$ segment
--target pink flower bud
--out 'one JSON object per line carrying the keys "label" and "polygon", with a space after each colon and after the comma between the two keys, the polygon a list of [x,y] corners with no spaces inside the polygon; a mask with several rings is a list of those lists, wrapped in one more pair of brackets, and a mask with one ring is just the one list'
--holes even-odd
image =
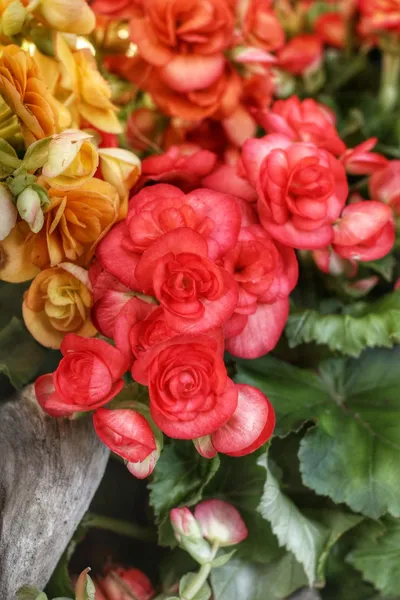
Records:
{"label": "pink flower bud", "polygon": [[194,540],[203,539],[202,533],[199,525],[188,507],[183,507],[179,508],[175,508],[170,511],[170,516],[171,522],[177,541],[181,544],[183,537],[189,537]]}
{"label": "pink flower bud", "polygon": [[134,598],[138,600],[150,600],[155,596],[155,591],[148,577],[140,570],[133,568],[126,569],[120,567],[111,569],[104,578],[99,578],[95,580],[96,593],[95,600],[130,600]]}
{"label": "pink flower bud", "polygon": [[203,537],[200,526],[187,506],[170,510],[171,523],[177,540],[180,546],[184,549],[200,564],[204,564],[210,561],[212,557],[212,550],[210,546]]}
{"label": "pink flower bud", "polygon": [[202,531],[205,538],[212,542],[218,543],[221,547],[234,545],[246,539],[248,535],[248,530],[239,513],[234,506],[224,501],[218,499],[203,501],[195,507],[195,516],[200,525]]}

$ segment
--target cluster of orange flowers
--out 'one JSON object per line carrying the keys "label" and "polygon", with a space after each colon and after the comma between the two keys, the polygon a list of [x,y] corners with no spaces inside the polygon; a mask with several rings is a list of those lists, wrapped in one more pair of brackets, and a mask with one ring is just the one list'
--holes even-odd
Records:
{"label": "cluster of orange flowers", "polygon": [[[112,226],[126,214],[129,191],[140,175],[140,161],[133,153],[118,148],[117,134],[122,132],[116,109],[111,100],[111,89],[99,71],[89,43],[82,46],[81,34],[89,34],[95,27],[95,17],[86,0],[44,0],[18,3],[18,11],[13,0],[0,0],[2,47],[0,61],[0,186],[0,280],[16,283],[34,279],[25,295],[23,313],[26,325],[34,337],[45,346],[58,348],[67,331],[93,337],[97,333],[90,319],[92,293],[87,269],[97,244]],[[52,52],[47,55],[34,42],[34,32],[39,32],[42,38],[51,37]],[[21,45],[15,45],[16,35]]]}

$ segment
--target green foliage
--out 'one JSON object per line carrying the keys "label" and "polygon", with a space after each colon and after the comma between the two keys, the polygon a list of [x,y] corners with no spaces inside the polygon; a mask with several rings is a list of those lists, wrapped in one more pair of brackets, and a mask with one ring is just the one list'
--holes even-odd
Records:
{"label": "green foliage", "polygon": [[308,430],[301,443],[299,456],[303,483],[321,495],[328,496],[337,503],[346,503],[352,510],[377,519],[387,512],[400,517],[400,472],[397,465],[400,459],[400,446],[398,442],[400,434],[400,371],[398,367],[400,348],[392,351],[378,350],[365,352],[359,360],[332,359],[321,364],[318,375],[306,370],[302,370],[269,357],[248,363],[241,361],[238,366],[237,380],[259,386],[273,403],[277,416],[277,435],[284,435],[309,420],[315,421],[316,426]]}
{"label": "green foliage", "polygon": [[387,516],[380,522],[376,522],[370,521],[362,526],[356,541],[354,550],[349,555],[347,559],[355,568],[361,571],[364,579],[370,582],[386,596],[395,595],[400,595],[400,573],[399,569],[400,557],[400,521]]}
{"label": "green foliage", "polygon": [[333,351],[338,351],[346,355],[357,357],[365,348],[378,347],[391,347],[400,341],[400,289],[372,304],[366,305],[360,305],[360,310],[355,314],[334,314],[324,315],[311,309],[294,311],[289,317],[286,328],[286,333],[290,347],[295,347],[301,344],[313,342],[326,345]]}
{"label": "green foliage", "polygon": [[169,511],[173,508],[179,506],[192,506],[201,501],[204,489],[214,476],[220,466],[218,457],[211,460],[204,459],[197,452],[192,443],[179,440],[178,444],[173,442],[169,446],[165,447],[155,469],[152,483],[150,485],[150,501],[155,513],[159,528],[159,544],[164,545],[175,545],[175,540],[169,518]]}
{"label": "green foliage", "polygon": [[47,600],[47,595],[42,592],[36,588],[30,585],[26,585],[21,588],[17,591],[16,598],[18,600]]}

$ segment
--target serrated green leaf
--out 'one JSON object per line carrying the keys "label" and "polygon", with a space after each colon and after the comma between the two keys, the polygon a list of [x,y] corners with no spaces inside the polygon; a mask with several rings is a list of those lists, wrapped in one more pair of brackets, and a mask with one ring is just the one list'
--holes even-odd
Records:
{"label": "serrated green leaf", "polygon": [[277,537],[280,545],[293,553],[296,558],[303,566],[310,586],[314,584],[317,578],[317,568],[318,562],[329,534],[328,529],[303,515],[292,501],[281,492],[279,484],[268,466],[267,456],[265,455],[259,458],[259,464],[267,470],[267,478],[259,507],[259,511],[266,520],[270,522],[272,530]]}
{"label": "serrated green leaf", "polygon": [[13,317],[7,326],[0,330],[0,372],[5,374],[15,388],[20,389],[25,385],[32,381],[39,370],[40,366],[46,355],[47,351],[34,340],[21,321],[17,318]]}
{"label": "serrated green leaf", "polygon": [[389,595],[400,595],[400,572],[399,568],[400,560],[400,521],[387,516],[379,524],[371,521],[363,526],[357,539],[355,549],[347,556],[347,561],[357,569],[362,572],[363,579],[371,583],[386,596]]}
{"label": "serrated green leaf", "polygon": [[48,158],[49,151],[48,150],[50,144],[52,140],[52,137],[39,140],[30,145],[27,150],[24,157],[23,162],[23,167],[28,171],[35,171],[40,168],[44,166]]}
{"label": "serrated green leaf", "polygon": [[[343,388],[344,400],[342,407],[332,405],[318,416],[318,425],[307,432],[301,443],[299,454],[303,482],[321,495],[327,495],[338,503],[345,502],[355,511],[376,519],[387,512],[400,517],[400,471],[398,467],[400,459],[400,372],[399,368],[400,348],[391,351],[381,350],[365,352],[359,360],[346,360]],[[326,367],[325,378],[330,373]]]}
{"label": "serrated green leaf", "polygon": [[224,566],[212,571],[211,576],[211,583],[215,600],[282,600],[298,589],[307,584],[307,579],[301,566],[289,552],[268,564],[259,565],[238,559],[234,559]]}
{"label": "serrated green leaf", "polygon": [[[191,586],[197,575],[198,574],[192,573],[188,573],[182,577],[179,587],[179,593],[181,598],[183,599],[185,598],[185,594],[190,586]],[[209,600],[212,594],[211,589],[206,581],[201,588],[196,594],[195,596],[191,596],[191,600]]]}
{"label": "serrated green leaf", "polygon": [[201,501],[204,488],[215,475],[219,467],[219,457],[209,460],[205,459],[198,454],[191,442],[184,442],[180,440],[177,444],[173,442],[164,449],[154,471],[152,483],[150,485],[150,502],[154,509],[159,528],[159,544],[172,546],[176,544],[169,518],[169,511],[173,508],[179,506],[192,506]]}
{"label": "serrated green leaf", "polygon": [[400,516],[400,471],[397,466],[400,460],[400,347],[390,351],[381,349],[366,352],[358,359],[332,359],[321,364],[319,374],[298,368],[269,357],[253,361],[239,361],[236,380],[259,387],[271,400],[277,414],[277,435],[284,435],[297,428],[306,421],[313,420],[318,424],[308,431],[301,443],[299,455],[303,482],[318,494],[328,496],[337,503],[346,503],[353,511],[377,518],[388,512],[396,517]]}
{"label": "serrated green leaf", "polygon": [[322,345],[327,345],[331,351],[338,351],[346,355],[358,357],[365,348],[380,347],[390,348],[400,341],[400,289],[372,304],[368,305],[356,315],[344,314],[335,314],[323,315],[314,310],[301,310],[295,311],[290,315],[285,329],[289,344],[292,348],[301,344],[313,342]]}

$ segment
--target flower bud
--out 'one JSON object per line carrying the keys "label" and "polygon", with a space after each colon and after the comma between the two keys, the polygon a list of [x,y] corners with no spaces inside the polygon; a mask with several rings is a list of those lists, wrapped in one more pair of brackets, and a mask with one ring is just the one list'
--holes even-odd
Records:
{"label": "flower bud", "polygon": [[98,150],[100,158],[100,165],[102,174],[105,181],[114,186],[117,190],[120,198],[124,198],[139,178],[141,171],[141,163],[139,158],[134,154],[128,150],[117,148],[102,148]]}
{"label": "flower bud", "polygon": [[9,234],[15,225],[17,220],[17,210],[15,206],[13,201],[13,197],[11,193],[5,186],[1,185],[0,188],[0,240],[4,240]]}
{"label": "flower bud", "polygon": [[195,518],[199,523],[203,534],[206,539],[223,547],[234,545],[246,539],[248,535],[248,531],[246,526],[239,513],[233,505],[221,500],[216,499],[202,502],[195,507]]}
{"label": "flower bud", "polygon": [[17,209],[20,216],[26,222],[33,233],[38,233],[41,229],[44,223],[44,217],[41,205],[41,199],[39,193],[31,187],[27,187],[18,197],[17,202]]}
{"label": "flower bud", "polygon": [[40,16],[44,19],[49,27],[58,31],[80,35],[86,35],[91,33],[95,27],[96,21],[95,15],[85,0],[41,0],[39,7]]}
{"label": "flower bud", "polygon": [[105,578],[98,578],[94,580],[96,591],[95,600],[132,600],[133,598],[139,600],[150,600],[155,596],[155,591],[148,577],[141,570],[134,568],[127,569],[120,567],[116,567],[107,572]]}
{"label": "flower bud", "polygon": [[189,508],[184,507],[172,509],[170,512],[171,523],[177,540],[180,546],[188,552],[195,560],[201,564],[208,562],[211,557],[211,547],[203,538],[199,524],[194,517]]}
{"label": "flower bud", "polygon": [[183,507],[179,508],[175,508],[170,511],[170,515],[171,523],[177,540],[180,544],[186,536],[194,541],[197,540],[202,540],[203,538],[199,523],[196,520],[188,507]]}
{"label": "flower bud", "polygon": [[89,134],[78,130],[67,130],[62,133],[54,137],[49,146],[48,160],[43,167],[42,173],[45,179],[52,187],[66,189],[72,189],[80,186],[93,177],[98,167],[99,159],[96,147],[89,141],[91,137]]}

